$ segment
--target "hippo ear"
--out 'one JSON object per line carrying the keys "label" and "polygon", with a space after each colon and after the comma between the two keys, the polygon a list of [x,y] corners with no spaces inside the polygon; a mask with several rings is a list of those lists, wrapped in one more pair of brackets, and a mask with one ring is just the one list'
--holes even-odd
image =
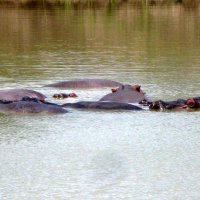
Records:
{"label": "hippo ear", "polygon": [[69,93],[69,97],[73,97],[74,98],[79,96],[75,93],[73,92],[71,93]]}
{"label": "hippo ear", "polygon": [[132,89],[137,91],[140,92],[140,90],[141,86],[137,85],[132,85],[131,87]]}
{"label": "hippo ear", "polygon": [[131,86],[132,88],[133,89],[141,93],[141,94],[145,94],[146,93],[142,90],[140,85],[135,85]]}
{"label": "hippo ear", "polygon": [[120,87],[115,87],[117,88],[113,88],[111,89],[112,93],[116,92],[119,88]]}

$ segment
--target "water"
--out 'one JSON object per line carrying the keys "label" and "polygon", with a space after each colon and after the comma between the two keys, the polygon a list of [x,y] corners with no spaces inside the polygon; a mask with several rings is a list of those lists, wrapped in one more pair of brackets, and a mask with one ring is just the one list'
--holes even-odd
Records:
{"label": "water", "polygon": [[[135,199],[139,200],[156,199],[200,199],[199,169],[200,165],[199,146],[200,137],[199,132],[200,112],[177,112],[121,111],[80,111],[71,109],[69,113],[62,115],[10,115],[0,114],[0,199],[4,200],[77,199]],[[43,88],[43,85],[59,81],[77,78],[106,78],[122,82],[142,85],[142,89],[153,99],[173,100],[177,98],[183,98],[199,96],[200,50],[200,15],[198,9],[191,10],[180,6],[171,7],[151,7],[147,9],[141,9],[129,7],[122,7],[117,10],[54,10],[50,11],[34,10],[0,10],[0,78],[1,88],[11,88],[20,87],[37,90],[47,95],[49,101],[53,101],[52,94],[59,92],[57,89]],[[109,92],[108,88],[99,90],[75,90],[79,96],[78,100],[97,100]]]}

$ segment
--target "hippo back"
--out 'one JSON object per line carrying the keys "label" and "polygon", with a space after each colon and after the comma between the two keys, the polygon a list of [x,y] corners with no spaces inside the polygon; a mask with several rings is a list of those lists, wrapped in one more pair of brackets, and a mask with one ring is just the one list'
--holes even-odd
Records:
{"label": "hippo back", "polygon": [[40,93],[36,91],[25,89],[8,89],[4,90],[0,90],[0,100],[3,101],[18,101],[22,99],[24,97],[36,98],[41,101],[44,101],[46,97],[46,96],[41,93]]}
{"label": "hippo back", "polygon": [[139,92],[132,90],[131,91],[127,90],[122,90],[118,91],[114,93],[110,93],[106,95],[98,101],[110,101],[114,102],[129,103],[138,103],[143,100],[147,98],[146,97],[145,94],[143,94]]}
{"label": "hippo back", "polygon": [[125,103],[113,102],[109,102],[93,101],[80,101],[82,102],[72,103],[67,103],[62,106],[65,107],[69,107],[83,109],[94,109],[111,110],[141,110],[143,109],[137,106]]}
{"label": "hippo back", "polygon": [[98,88],[109,87],[109,88],[113,87],[117,87],[123,84],[120,83],[115,81],[103,79],[76,79],[78,80],[65,81],[51,84],[44,86],[47,87],[65,88],[78,88],[82,89],[93,88]]}
{"label": "hippo back", "polygon": [[5,113],[41,113],[54,114],[58,114],[67,113],[67,110],[66,110],[59,106],[51,105],[40,103],[33,102],[29,101],[17,101],[19,102],[14,102],[6,104],[1,103],[0,106],[0,112]]}

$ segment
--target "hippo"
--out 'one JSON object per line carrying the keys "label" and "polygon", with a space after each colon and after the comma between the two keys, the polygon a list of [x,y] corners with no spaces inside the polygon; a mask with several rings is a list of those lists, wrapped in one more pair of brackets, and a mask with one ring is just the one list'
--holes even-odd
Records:
{"label": "hippo", "polygon": [[161,100],[155,101],[151,103],[150,102],[149,109],[152,110],[158,110],[162,111],[171,110],[176,110],[185,109],[187,107],[186,104],[186,100],[182,99],[179,99],[175,101],[169,101],[165,102]]}
{"label": "hippo", "polygon": [[161,100],[156,101],[149,104],[149,109],[152,110],[158,110],[162,111],[171,110],[181,110],[192,109],[196,109],[200,108],[200,98],[198,97],[193,97],[195,98],[191,98],[184,100],[186,99],[178,99],[175,101],[169,101],[165,102]]}
{"label": "hippo", "polygon": [[110,80],[104,79],[75,79],[77,80],[72,80],[60,82],[51,84],[44,86],[45,87],[53,87],[62,89],[73,88],[78,89],[101,88],[109,88],[121,86],[122,84],[118,82]]}
{"label": "hippo", "polygon": [[137,106],[131,104],[115,102],[109,102],[93,101],[80,101],[82,102],[71,103],[67,103],[62,105],[62,107],[67,107],[83,109],[93,109],[116,110],[143,110],[143,109]]}
{"label": "hippo", "polygon": [[67,110],[56,104],[45,102],[43,102],[35,98],[24,97],[22,100],[16,101],[8,101],[0,102],[0,113],[39,113],[56,114],[63,114],[68,112]]}
{"label": "hippo", "polygon": [[70,98],[68,97],[75,98],[79,96],[75,95],[77,94],[73,92],[68,94],[63,93],[55,94],[54,93],[53,98],[57,99],[61,99]]}
{"label": "hippo", "polygon": [[3,101],[19,101],[24,97],[36,98],[41,101],[44,101],[46,97],[46,96],[41,93],[31,90],[25,89],[6,89],[4,90],[0,90],[0,100]]}
{"label": "hippo", "polygon": [[121,85],[117,90],[113,92],[106,95],[99,100],[100,101],[110,101],[114,102],[129,103],[139,103],[140,101],[147,100],[147,98],[145,94],[140,88],[141,87],[135,87],[131,85]]}

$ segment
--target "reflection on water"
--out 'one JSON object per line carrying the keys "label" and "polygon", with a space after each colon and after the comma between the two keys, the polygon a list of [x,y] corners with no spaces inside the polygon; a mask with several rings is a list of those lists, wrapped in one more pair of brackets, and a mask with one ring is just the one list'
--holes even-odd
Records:
{"label": "reflection on water", "polygon": [[[144,111],[144,112],[79,111],[71,109],[66,115],[58,116],[11,115],[0,114],[0,199],[6,200],[11,199],[129,199],[200,199],[199,170],[199,112],[181,112],[165,113]],[[51,94],[58,93],[57,89],[43,88],[42,86],[56,81],[77,78],[106,78],[127,83],[140,84],[146,93],[154,99],[173,99],[177,98],[199,96],[200,48],[200,16],[198,10],[192,10],[177,6],[171,7],[151,7],[147,9],[140,9],[123,7],[118,10],[47,10],[17,10],[9,9],[0,11],[0,75],[1,88],[24,87],[40,91],[47,95],[49,101],[54,101]],[[79,96],[78,100],[97,100],[110,91],[104,89],[100,90],[75,91]]]}
{"label": "reflection on water", "polygon": [[174,95],[183,96],[198,95],[198,83],[191,84],[191,80],[198,80],[199,64],[200,29],[199,20],[200,16],[198,10],[189,10],[179,6],[172,7],[154,7],[147,9],[133,9],[123,8],[117,11],[107,12],[106,10],[54,11],[26,10],[1,10],[1,19],[0,39],[1,45],[0,49],[1,71],[2,77],[1,81],[7,87],[32,85],[35,87],[56,81],[76,78],[95,77],[109,78],[124,82],[141,84],[151,94],[156,98],[174,98]]}

